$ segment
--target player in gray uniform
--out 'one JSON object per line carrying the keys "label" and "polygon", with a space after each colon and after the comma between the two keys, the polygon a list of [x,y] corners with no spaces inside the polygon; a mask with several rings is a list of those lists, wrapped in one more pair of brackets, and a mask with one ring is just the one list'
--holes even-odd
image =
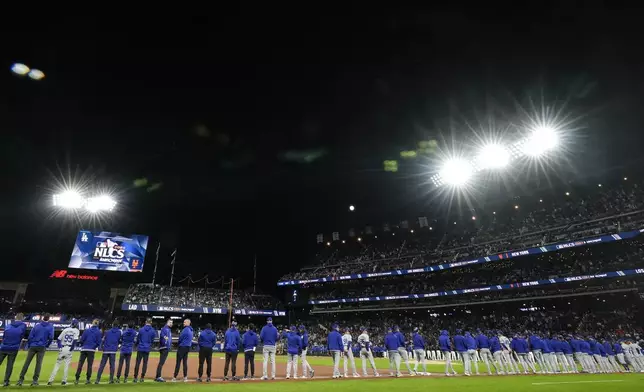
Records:
{"label": "player in gray uniform", "polygon": [[67,385],[68,370],[72,360],[72,355],[75,347],[79,339],[80,335],[78,327],[78,320],[73,319],[70,327],[65,328],[58,337],[57,341],[59,349],[58,357],[48,381],[48,386],[53,385],[53,382],[61,365],[64,364],[63,371],[63,376],[61,385]]}
{"label": "player in gray uniform", "polygon": [[377,370],[371,349],[371,345],[367,329],[365,327],[361,327],[362,332],[358,337],[357,341],[360,346],[360,357],[362,362],[363,376],[366,377],[368,376],[367,369],[367,360],[369,361],[373,371],[374,377],[379,377],[379,374]]}
{"label": "player in gray uniform", "polygon": [[343,360],[344,368],[344,378],[348,377],[348,369],[349,361],[353,372],[353,377],[360,377],[356,369],[354,357],[352,349],[353,348],[352,339],[349,328],[345,328],[345,331],[342,337],[343,349],[344,356]]}
{"label": "player in gray uniform", "polygon": [[416,376],[415,372],[412,370],[409,362],[409,358],[406,344],[404,335],[401,332],[399,327],[395,325],[394,330],[395,334],[398,336],[399,340],[400,347],[398,349],[399,354],[402,361],[406,365],[408,372],[410,376]]}

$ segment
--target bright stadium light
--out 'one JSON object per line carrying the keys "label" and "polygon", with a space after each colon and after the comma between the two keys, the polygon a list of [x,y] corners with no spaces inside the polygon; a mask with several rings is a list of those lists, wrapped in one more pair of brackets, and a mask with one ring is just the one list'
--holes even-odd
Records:
{"label": "bright stadium light", "polygon": [[30,68],[26,65],[21,63],[15,63],[11,66],[11,70],[14,74],[18,75],[23,76],[29,73],[30,72]]}
{"label": "bright stadium light", "polygon": [[446,161],[439,173],[442,181],[453,186],[461,186],[466,184],[471,178],[473,174],[473,169],[470,163],[464,159],[454,158]]}
{"label": "bright stadium light", "polygon": [[488,169],[499,169],[507,166],[510,160],[510,153],[506,148],[498,144],[489,144],[482,147],[476,158],[476,167],[481,170]]}
{"label": "bright stadium light", "polygon": [[526,139],[523,145],[523,150],[526,155],[534,157],[538,157],[555,148],[559,143],[559,138],[556,129],[548,126],[540,126],[534,130],[530,136]]}
{"label": "bright stadium light", "polygon": [[101,195],[103,196],[94,197],[87,199],[86,207],[89,212],[95,213],[105,211],[112,211],[117,204],[115,200],[109,196],[105,195]]}
{"label": "bright stadium light", "polygon": [[31,69],[28,73],[29,78],[30,78],[33,80],[40,80],[44,79],[45,75],[43,72],[37,69]]}
{"label": "bright stadium light", "polygon": [[78,192],[74,191],[67,191],[60,194],[55,194],[53,197],[53,202],[54,206],[59,207],[66,209],[78,209],[83,207],[84,203],[82,196]]}

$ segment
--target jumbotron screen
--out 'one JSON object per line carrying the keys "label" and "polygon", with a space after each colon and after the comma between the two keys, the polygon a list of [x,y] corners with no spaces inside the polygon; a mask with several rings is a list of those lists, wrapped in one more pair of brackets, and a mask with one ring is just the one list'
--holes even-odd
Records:
{"label": "jumbotron screen", "polygon": [[148,236],[142,235],[122,235],[110,232],[94,232],[82,230],[78,233],[68,268],[114,271],[135,272],[142,272],[144,264],[145,255],[148,244]]}

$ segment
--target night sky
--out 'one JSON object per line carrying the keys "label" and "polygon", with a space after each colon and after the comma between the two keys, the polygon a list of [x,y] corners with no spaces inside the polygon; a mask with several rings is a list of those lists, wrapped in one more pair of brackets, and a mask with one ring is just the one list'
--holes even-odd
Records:
{"label": "night sky", "polygon": [[[436,140],[442,150],[465,142],[497,125],[521,123],[533,110],[551,106],[572,119],[569,156],[547,174],[550,181],[524,179],[524,173],[513,173],[513,182],[501,190],[507,199],[535,188],[524,181],[538,181],[539,189],[555,188],[570,181],[618,176],[640,166],[644,93],[641,12],[612,8],[599,2],[525,3],[515,4],[454,5],[448,9],[376,9],[372,6],[328,9],[307,4],[306,8],[223,9],[82,16],[58,16],[18,13],[4,25],[0,79],[0,143],[4,187],[0,195],[4,280],[33,280],[67,264],[77,229],[92,226],[52,212],[49,199],[61,181],[84,182],[116,191],[120,202],[118,213],[93,225],[116,232],[149,234],[152,239],[142,280],[150,280],[156,241],[163,243],[158,274],[167,282],[171,249],[179,248],[178,276],[240,277],[242,285],[251,286],[253,259],[256,254],[260,288],[272,289],[278,277],[310,260],[315,250],[315,234],[424,216],[445,219],[449,212],[438,204],[427,181],[427,173],[436,169],[436,155],[401,161],[400,151],[415,149],[421,140]],[[46,79],[37,82],[11,74],[9,66],[17,61],[45,71]],[[383,160],[398,159],[401,165],[397,173],[383,172]],[[348,213],[348,204],[356,204],[356,213]],[[482,200],[500,195],[493,193],[481,196]],[[145,177],[147,185],[134,182]]]}

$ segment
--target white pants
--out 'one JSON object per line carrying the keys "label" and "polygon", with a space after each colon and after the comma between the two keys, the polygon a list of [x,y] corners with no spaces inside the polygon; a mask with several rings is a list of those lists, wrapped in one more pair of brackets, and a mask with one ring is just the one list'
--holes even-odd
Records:
{"label": "white pants", "polygon": [[378,374],[373,355],[370,349],[365,348],[361,348],[360,353],[360,355],[362,362],[363,375],[366,377],[368,375],[367,372],[367,360],[369,361],[371,366],[374,373],[374,375]]}
{"label": "white pants", "polygon": [[557,360],[562,372],[570,372],[569,365],[568,367],[568,362],[565,357],[563,353],[564,352],[558,352],[554,355],[556,355]]}
{"label": "white pants", "polygon": [[306,358],[307,353],[307,349],[303,349],[302,352],[300,359],[302,364],[303,371],[303,375],[305,378],[308,377],[308,373],[313,371],[312,367],[311,367]]}
{"label": "white pants", "polygon": [[288,353],[287,356],[287,360],[286,377],[290,379],[291,371],[291,367],[293,370],[293,374],[296,378],[297,376],[298,358],[298,354],[292,354]]}
{"label": "white pants", "polygon": [[501,351],[497,351],[492,354],[495,365],[494,365],[497,371],[497,374],[504,374],[507,370],[504,365],[503,352]]}
{"label": "white pants", "polygon": [[452,359],[451,352],[449,351],[443,351],[443,354],[445,362],[445,374],[457,374],[457,373],[454,368],[452,363]]}
{"label": "white pants", "polygon": [[525,353],[517,353],[518,361],[520,365],[523,369],[524,373],[528,374],[528,363],[526,360],[527,354]]}
{"label": "white pants", "polygon": [[469,356],[470,364],[470,374],[471,372],[471,364],[474,363],[475,371],[478,376],[479,373],[477,355],[477,351],[472,349],[471,349],[467,351],[467,352]]}
{"label": "white pants", "polygon": [[458,353],[461,357],[463,363],[464,369],[464,373],[467,374],[471,374],[471,361],[469,353],[466,351],[462,351],[464,352],[458,352]]}
{"label": "white pants", "polygon": [[546,367],[541,349],[536,349],[532,351],[532,352],[536,362],[539,366],[540,370],[541,373],[546,372]]}
{"label": "white pants", "polygon": [[416,363],[414,367],[413,371],[416,372],[420,363],[422,363],[424,373],[427,373],[427,369],[425,351],[424,349],[415,349],[414,352],[416,360]]}
{"label": "white pants", "polygon": [[491,354],[490,349],[486,348],[481,348],[479,352],[479,355],[481,359],[485,364],[486,365],[488,374],[491,374],[490,361],[497,372],[498,374],[498,369]]}
{"label": "white pants", "polygon": [[348,372],[349,362],[350,364],[354,375],[358,374],[356,368],[354,357],[352,350],[348,349],[348,350],[344,352],[343,364],[344,366],[344,373],[346,377],[348,374]]}
{"label": "white pants", "polygon": [[276,363],[275,359],[276,347],[274,346],[263,346],[263,376],[267,378],[267,370],[269,360],[270,360],[272,367],[271,377],[274,378],[276,371]]}
{"label": "white pants", "polygon": [[405,363],[406,366],[409,374],[412,374],[412,370],[409,363],[409,358],[407,350],[403,347],[399,347],[398,350],[398,352],[400,356],[400,360]]}
{"label": "white pants", "polygon": [[565,354],[565,357],[568,362],[569,365],[572,372],[574,373],[578,373],[578,368],[573,357],[573,354]]}
{"label": "white pants", "polygon": [[53,382],[60,368],[61,364],[64,364],[63,371],[63,376],[62,381],[67,382],[69,366],[71,365],[73,351],[72,351],[71,347],[67,346],[62,348],[58,355],[57,359],[51,374],[49,378],[48,382]]}
{"label": "white pants", "polygon": [[389,366],[390,374],[393,376],[400,376],[401,374],[400,372],[401,358],[399,350],[389,350],[388,352],[389,362]]}
{"label": "white pants", "polygon": [[330,350],[330,353],[332,357],[333,363],[333,378],[337,378],[341,376],[339,369],[341,351],[337,350]]}
{"label": "white pants", "polygon": [[510,373],[517,373],[519,372],[519,368],[512,354],[512,352],[503,350],[502,353],[503,358],[510,369]]}

